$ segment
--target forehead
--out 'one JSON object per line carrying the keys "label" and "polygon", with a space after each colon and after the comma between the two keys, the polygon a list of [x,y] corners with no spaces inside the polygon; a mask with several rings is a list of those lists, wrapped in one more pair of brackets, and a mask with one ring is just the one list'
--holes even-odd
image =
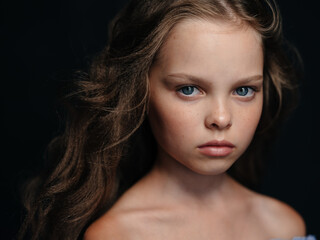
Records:
{"label": "forehead", "polygon": [[232,38],[235,44],[240,40],[235,37],[241,37],[246,36],[246,40],[251,40],[255,42],[262,47],[262,39],[261,35],[248,24],[244,22],[239,20],[228,21],[219,19],[188,18],[179,22],[172,28],[167,37],[166,40],[162,46],[159,51],[159,57],[166,53],[166,51],[173,43],[178,41],[186,43],[189,41],[201,40],[201,36],[206,35],[211,35],[211,40],[217,40],[216,36],[220,36],[222,41]]}
{"label": "forehead", "polygon": [[239,74],[262,73],[263,63],[262,40],[260,35],[251,27],[248,24],[236,22],[230,22],[218,20],[187,19],[178,23],[171,31],[160,50],[156,64],[161,66],[164,72],[181,72],[195,74],[204,78],[211,78],[217,75],[231,78]]}

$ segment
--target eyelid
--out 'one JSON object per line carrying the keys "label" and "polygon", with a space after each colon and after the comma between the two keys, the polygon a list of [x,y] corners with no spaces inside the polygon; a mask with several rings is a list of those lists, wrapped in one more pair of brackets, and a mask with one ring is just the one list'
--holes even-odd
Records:
{"label": "eyelid", "polygon": [[190,87],[188,86],[193,87],[194,87],[198,89],[200,89],[200,87],[199,86],[195,84],[191,84],[190,82],[190,84],[186,83],[187,84],[182,83],[184,84],[180,84],[176,86],[177,91],[178,90],[184,87]]}
{"label": "eyelid", "polygon": [[259,92],[261,88],[262,87],[257,86],[249,85],[251,86],[245,85],[241,85],[243,86],[236,87],[234,91],[235,91],[240,88],[249,88],[253,90],[255,92]]}

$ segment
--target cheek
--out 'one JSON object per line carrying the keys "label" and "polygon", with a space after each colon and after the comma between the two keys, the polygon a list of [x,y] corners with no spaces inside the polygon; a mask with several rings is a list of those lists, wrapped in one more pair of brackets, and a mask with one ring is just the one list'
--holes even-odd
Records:
{"label": "cheek", "polygon": [[159,144],[163,143],[166,144],[174,145],[178,144],[181,140],[188,141],[188,135],[197,124],[196,114],[189,109],[184,106],[180,106],[177,104],[174,105],[169,103],[164,102],[160,105],[158,101],[155,105],[151,100],[149,108],[149,115],[148,115],[151,128],[156,139]]}
{"label": "cheek", "polygon": [[251,106],[247,109],[245,111],[241,111],[238,116],[241,120],[239,124],[239,130],[242,134],[242,136],[247,138],[248,141],[252,141],[251,140],[256,130],[258,124],[260,120],[262,109],[262,103],[259,103],[259,104]]}

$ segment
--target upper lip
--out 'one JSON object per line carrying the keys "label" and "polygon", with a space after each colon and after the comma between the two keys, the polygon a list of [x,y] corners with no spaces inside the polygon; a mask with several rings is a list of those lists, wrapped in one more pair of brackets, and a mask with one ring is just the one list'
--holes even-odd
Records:
{"label": "upper lip", "polygon": [[233,144],[225,140],[213,140],[211,141],[210,141],[206,143],[199,146],[199,148],[213,146],[221,146],[232,147],[236,147]]}

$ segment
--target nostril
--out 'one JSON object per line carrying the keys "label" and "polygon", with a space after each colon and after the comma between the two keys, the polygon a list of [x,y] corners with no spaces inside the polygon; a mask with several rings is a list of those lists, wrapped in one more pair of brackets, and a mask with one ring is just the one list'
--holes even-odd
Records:
{"label": "nostril", "polygon": [[231,123],[223,124],[212,123],[211,126],[212,128],[221,129],[226,129],[231,127]]}
{"label": "nostril", "polygon": [[210,128],[221,129],[226,129],[230,128],[232,124],[231,122],[231,118],[227,117],[229,118],[223,117],[225,118],[218,118],[212,119],[207,122],[208,123],[208,127]]}
{"label": "nostril", "polygon": [[218,125],[216,123],[212,123],[211,126],[215,128],[218,128]]}

